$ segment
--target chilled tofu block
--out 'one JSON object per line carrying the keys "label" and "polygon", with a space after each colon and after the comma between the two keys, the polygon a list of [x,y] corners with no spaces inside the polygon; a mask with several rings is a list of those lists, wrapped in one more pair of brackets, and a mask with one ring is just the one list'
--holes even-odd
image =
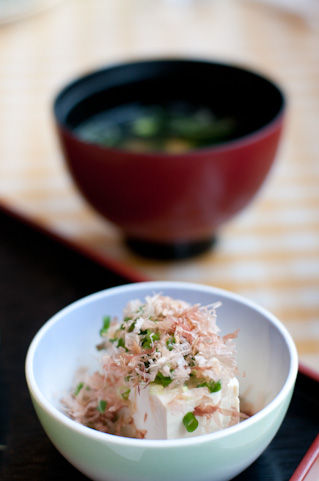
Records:
{"label": "chilled tofu block", "polygon": [[[211,393],[207,388],[189,388],[185,387],[171,388],[153,384],[141,389],[131,390],[130,397],[133,408],[133,417],[136,428],[145,432],[145,439],[170,439],[201,435],[213,432],[237,423],[239,414],[239,387],[238,380],[234,376],[220,391]],[[188,432],[183,423],[183,418],[187,412],[193,412],[198,422],[198,427],[192,432]]]}

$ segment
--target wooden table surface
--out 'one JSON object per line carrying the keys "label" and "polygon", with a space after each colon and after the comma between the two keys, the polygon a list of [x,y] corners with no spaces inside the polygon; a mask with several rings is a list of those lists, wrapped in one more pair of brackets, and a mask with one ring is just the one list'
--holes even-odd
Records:
{"label": "wooden table surface", "polygon": [[[206,283],[229,289],[249,297],[275,313],[286,325],[294,337],[302,361],[319,371],[319,154],[318,131],[319,105],[319,27],[313,18],[308,19],[248,0],[195,0],[186,2],[169,0],[63,0],[47,11],[1,27],[0,36],[0,203],[75,243],[131,268],[142,275],[156,279],[173,279]],[[53,96],[63,84],[75,76],[100,66],[124,60],[165,56],[188,56],[234,62],[259,70],[280,82],[288,96],[288,114],[284,136],[274,169],[258,197],[243,213],[224,227],[216,249],[197,258],[181,262],[154,262],[136,257],[126,249],[117,230],[94,213],[76,191],[67,173],[55,135],[51,110]]]}

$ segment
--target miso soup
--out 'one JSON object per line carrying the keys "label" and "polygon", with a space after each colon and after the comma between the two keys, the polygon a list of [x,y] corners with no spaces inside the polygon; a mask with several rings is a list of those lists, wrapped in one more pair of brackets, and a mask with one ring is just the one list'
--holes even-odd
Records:
{"label": "miso soup", "polygon": [[190,150],[214,145],[236,137],[236,122],[233,117],[214,114],[210,109],[202,106],[194,107],[182,102],[164,106],[132,104],[105,111],[87,119],[75,129],[77,135],[86,141],[108,147],[117,148],[139,152],[161,152],[180,153]]}

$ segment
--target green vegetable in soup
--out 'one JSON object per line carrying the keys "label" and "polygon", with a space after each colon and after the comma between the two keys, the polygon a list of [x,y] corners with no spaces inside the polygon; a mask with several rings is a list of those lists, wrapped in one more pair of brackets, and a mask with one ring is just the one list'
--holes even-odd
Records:
{"label": "green vegetable in soup", "polygon": [[121,116],[117,113],[112,120],[112,113],[105,112],[89,119],[78,127],[76,131],[81,138],[87,141],[105,146],[140,152],[153,151],[179,153],[192,149],[208,146],[224,141],[232,137],[236,127],[234,119],[226,116],[222,117],[214,115],[210,109],[201,107],[195,108],[185,104],[179,105],[162,106],[150,105],[131,109],[129,114]]}

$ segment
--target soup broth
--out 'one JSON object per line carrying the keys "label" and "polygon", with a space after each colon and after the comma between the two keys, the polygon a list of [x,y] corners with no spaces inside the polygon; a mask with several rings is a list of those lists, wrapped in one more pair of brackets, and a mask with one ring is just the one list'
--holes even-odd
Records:
{"label": "soup broth", "polygon": [[135,105],[123,106],[107,111],[98,114],[81,123],[75,130],[78,136],[85,141],[108,147],[117,148],[139,152],[149,152],[153,151],[179,153],[220,143],[236,137],[236,120],[230,116],[219,116],[206,107],[192,107],[184,103],[176,103],[167,106],[151,105]]}

